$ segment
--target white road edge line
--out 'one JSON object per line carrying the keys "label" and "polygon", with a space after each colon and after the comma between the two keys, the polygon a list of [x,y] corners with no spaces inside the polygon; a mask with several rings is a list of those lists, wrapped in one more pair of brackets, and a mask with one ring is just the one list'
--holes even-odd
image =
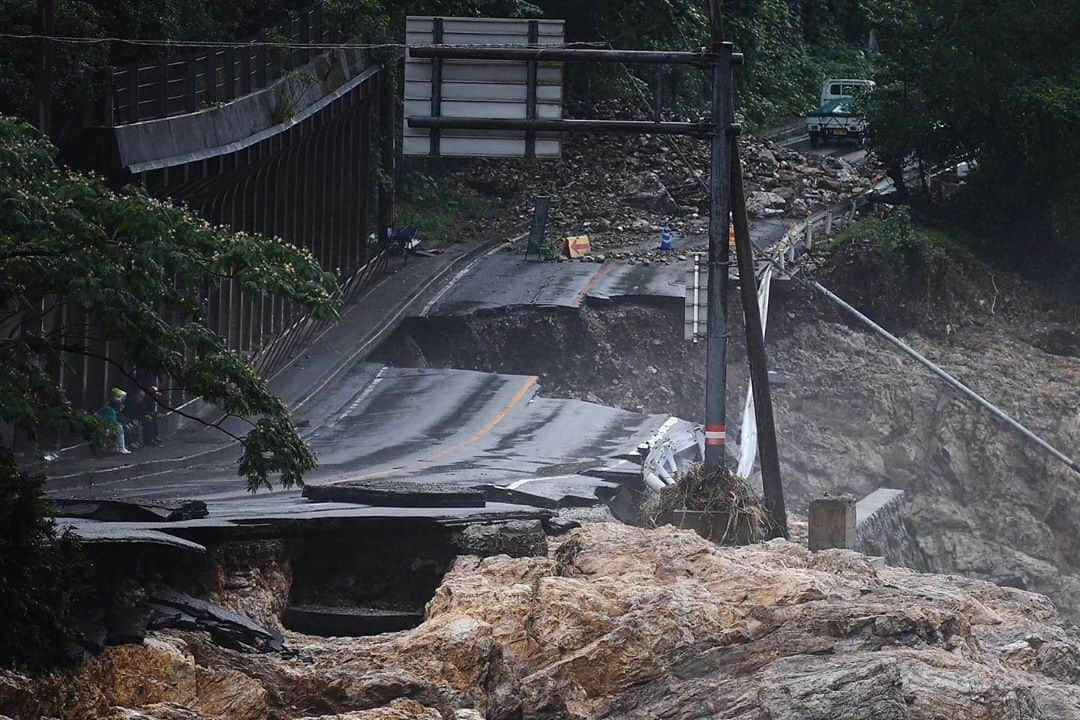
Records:
{"label": "white road edge line", "polygon": [[[314,390],[289,409],[294,414],[333,381],[337,379],[343,369],[351,365],[374,343],[380,340],[384,332],[398,320],[412,305],[411,298],[387,321],[381,325],[368,341],[346,359]],[[238,445],[238,442],[230,442],[220,447],[194,453],[190,455],[162,460],[171,464],[180,463],[214,454]],[[471,268],[480,258],[491,254],[500,248],[527,236],[527,233],[498,244],[471,262],[467,267]],[[445,271],[432,277],[413,294],[413,300],[444,276]],[[178,468],[172,467],[161,470],[153,471],[146,475],[133,475],[120,479],[124,481],[172,472]],[[132,463],[92,472],[94,476],[102,475],[132,467]],[[52,481],[59,481],[81,476],[86,472],[77,472],[65,475],[48,477]],[[456,282],[457,276],[450,283]]]}
{"label": "white road edge line", "polygon": [[454,276],[424,307],[419,314],[422,317],[428,317],[429,313],[433,308],[454,286],[458,282],[469,273],[480,261],[496,252],[506,245],[517,241],[526,236],[522,235],[514,238],[504,243],[497,245],[474,259]]}

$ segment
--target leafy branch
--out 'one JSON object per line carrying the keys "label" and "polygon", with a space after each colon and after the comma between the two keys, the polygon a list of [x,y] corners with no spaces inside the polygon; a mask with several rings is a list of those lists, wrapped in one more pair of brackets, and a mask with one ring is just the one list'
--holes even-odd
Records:
{"label": "leafy branch", "polygon": [[[341,291],[332,274],[323,270],[309,251],[268,237],[216,227],[181,207],[150,197],[137,187],[114,191],[97,178],[57,168],[52,146],[24,122],[0,116],[0,306],[8,311],[0,327],[8,339],[0,342],[0,418],[35,436],[46,430],[73,431],[90,438],[101,431],[89,408],[75,408],[51,370],[65,365],[65,356],[82,356],[115,368],[136,387],[147,389],[133,368],[168,379],[170,384],[217,406],[225,416],[213,423],[163,401],[164,408],[225,434],[244,445],[239,469],[251,490],[270,486],[274,475],[284,487],[301,483],[304,473],[315,467],[315,456],[302,441],[283,402],[275,396],[245,356],[228,345],[206,318],[205,290],[227,281],[245,293],[275,295],[323,318],[336,316]],[[245,419],[252,428],[243,436],[223,424],[229,417]]]}

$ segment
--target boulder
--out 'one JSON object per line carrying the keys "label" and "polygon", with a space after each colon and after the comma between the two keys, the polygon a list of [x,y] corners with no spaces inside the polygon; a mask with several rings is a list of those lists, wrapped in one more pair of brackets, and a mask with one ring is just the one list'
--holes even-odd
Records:
{"label": "boulder", "polygon": [[666,187],[655,172],[644,172],[631,179],[623,199],[626,204],[641,209],[661,213],[669,213],[675,211],[677,205]]}
{"label": "boulder", "polygon": [[780,196],[783,200],[785,204],[791,204],[798,196],[797,192],[794,187],[785,185],[774,188],[773,193]]}
{"label": "boulder", "polygon": [[777,193],[766,191],[752,191],[746,201],[746,206],[748,214],[753,217],[764,217],[769,214],[768,211],[782,210],[786,207],[787,203],[784,197]]}
{"label": "boulder", "polygon": [[753,151],[752,161],[757,164],[769,170],[775,169],[778,165],[778,159],[771,150],[764,146],[761,146]]}

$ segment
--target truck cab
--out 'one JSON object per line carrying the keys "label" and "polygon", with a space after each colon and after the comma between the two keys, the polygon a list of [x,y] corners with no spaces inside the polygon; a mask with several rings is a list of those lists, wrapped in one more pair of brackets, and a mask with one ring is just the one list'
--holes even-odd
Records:
{"label": "truck cab", "polygon": [[835,78],[827,80],[822,87],[819,107],[805,117],[806,128],[812,145],[816,146],[831,139],[850,139],[860,143],[865,138],[869,128],[867,120],[853,111],[856,99],[873,90],[874,81],[863,79]]}

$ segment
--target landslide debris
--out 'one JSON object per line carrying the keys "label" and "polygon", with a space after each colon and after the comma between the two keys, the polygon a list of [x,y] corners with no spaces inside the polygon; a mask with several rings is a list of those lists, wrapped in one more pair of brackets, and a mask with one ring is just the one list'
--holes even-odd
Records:
{"label": "landslide debris", "polygon": [[[708,229],[708,141],[691,138],[653,135],[631,136],[571,134],[564,138],[562,158],[558,161],[484,160],[463,161],[449,173],[449,181],[463,191],[501,199],[505,212],[486,221],[474,221],[457,230],[471,237],[513,237],[529,227],[537,194],[552,197],[548,226],[548,239],[588,233],[595,253],[637,258],[644,245],[657,245],[664,224],[669,222],[673,234],[703,239]],[[740,139],[749,214],[754,218],[804,218],[809,211],[831,206],[846,198],[870,190],[873,180],[884,174],[874,161],[853,164],[842,158],[806,154],[764,139],[744,134]],[[620,117],[618,107],[599,107],[599,117]]]}
{"label": "landslide debris", "polygon": [[689,531],[637,529],[614,523],[594,523],[562,536],[545,557],[458,557],[427,608],[425,621],[416,629],[368,638],[321,638],[285,633],[295,656],[246,654],[214,645],[203,632],[156,632],[141,645],[111,646],[70,674],[34,681],[10,672],[0,675],[0,712],[19,717],[138,718],[148,720],[343,718],[697,718],[830,720],[840,717],[911,720],[967,717],[1021,720],[1080,718],[1080,636],[1063,626],[1052,605],[1042,596],[978,581],[873,566],[865,557],[848,551],[812,552],[783,540],[739,548],[713,546]]}
{"label": "landslide debris", "polygon": [[[1075,475],[975,405],[951,392],[941,381],[800,284],[774,281],[767,341],[780,454],[789,512],[805,517],[810,498],[843,492],[860,498],[882,487],[904,489],[909,505],[907,524],[928,564],[921,569],[972,576],[1047,594],[1070,619],[1080,618],[1080,486]],[[819,245],[809,264],[824,284],[1068,454],[1080,449],[1080,355],[1074,348],[1080,333],[1080,308],[1033,283],[951,250],[891,252],[857,232],[833,246]],[[587,400],[644,412],[665,412],[693,421],[703,421],[705,346],[682,340],[683,306],[678,300],[590,302],[577,312],[527,307],[460,318],[409,321],[384,349],[383,361],[406,366],[427,365],[539,376],[543,395]],[[735,446],[746,384],[743,330],[733,289],[729,376],[729,442]]]}

